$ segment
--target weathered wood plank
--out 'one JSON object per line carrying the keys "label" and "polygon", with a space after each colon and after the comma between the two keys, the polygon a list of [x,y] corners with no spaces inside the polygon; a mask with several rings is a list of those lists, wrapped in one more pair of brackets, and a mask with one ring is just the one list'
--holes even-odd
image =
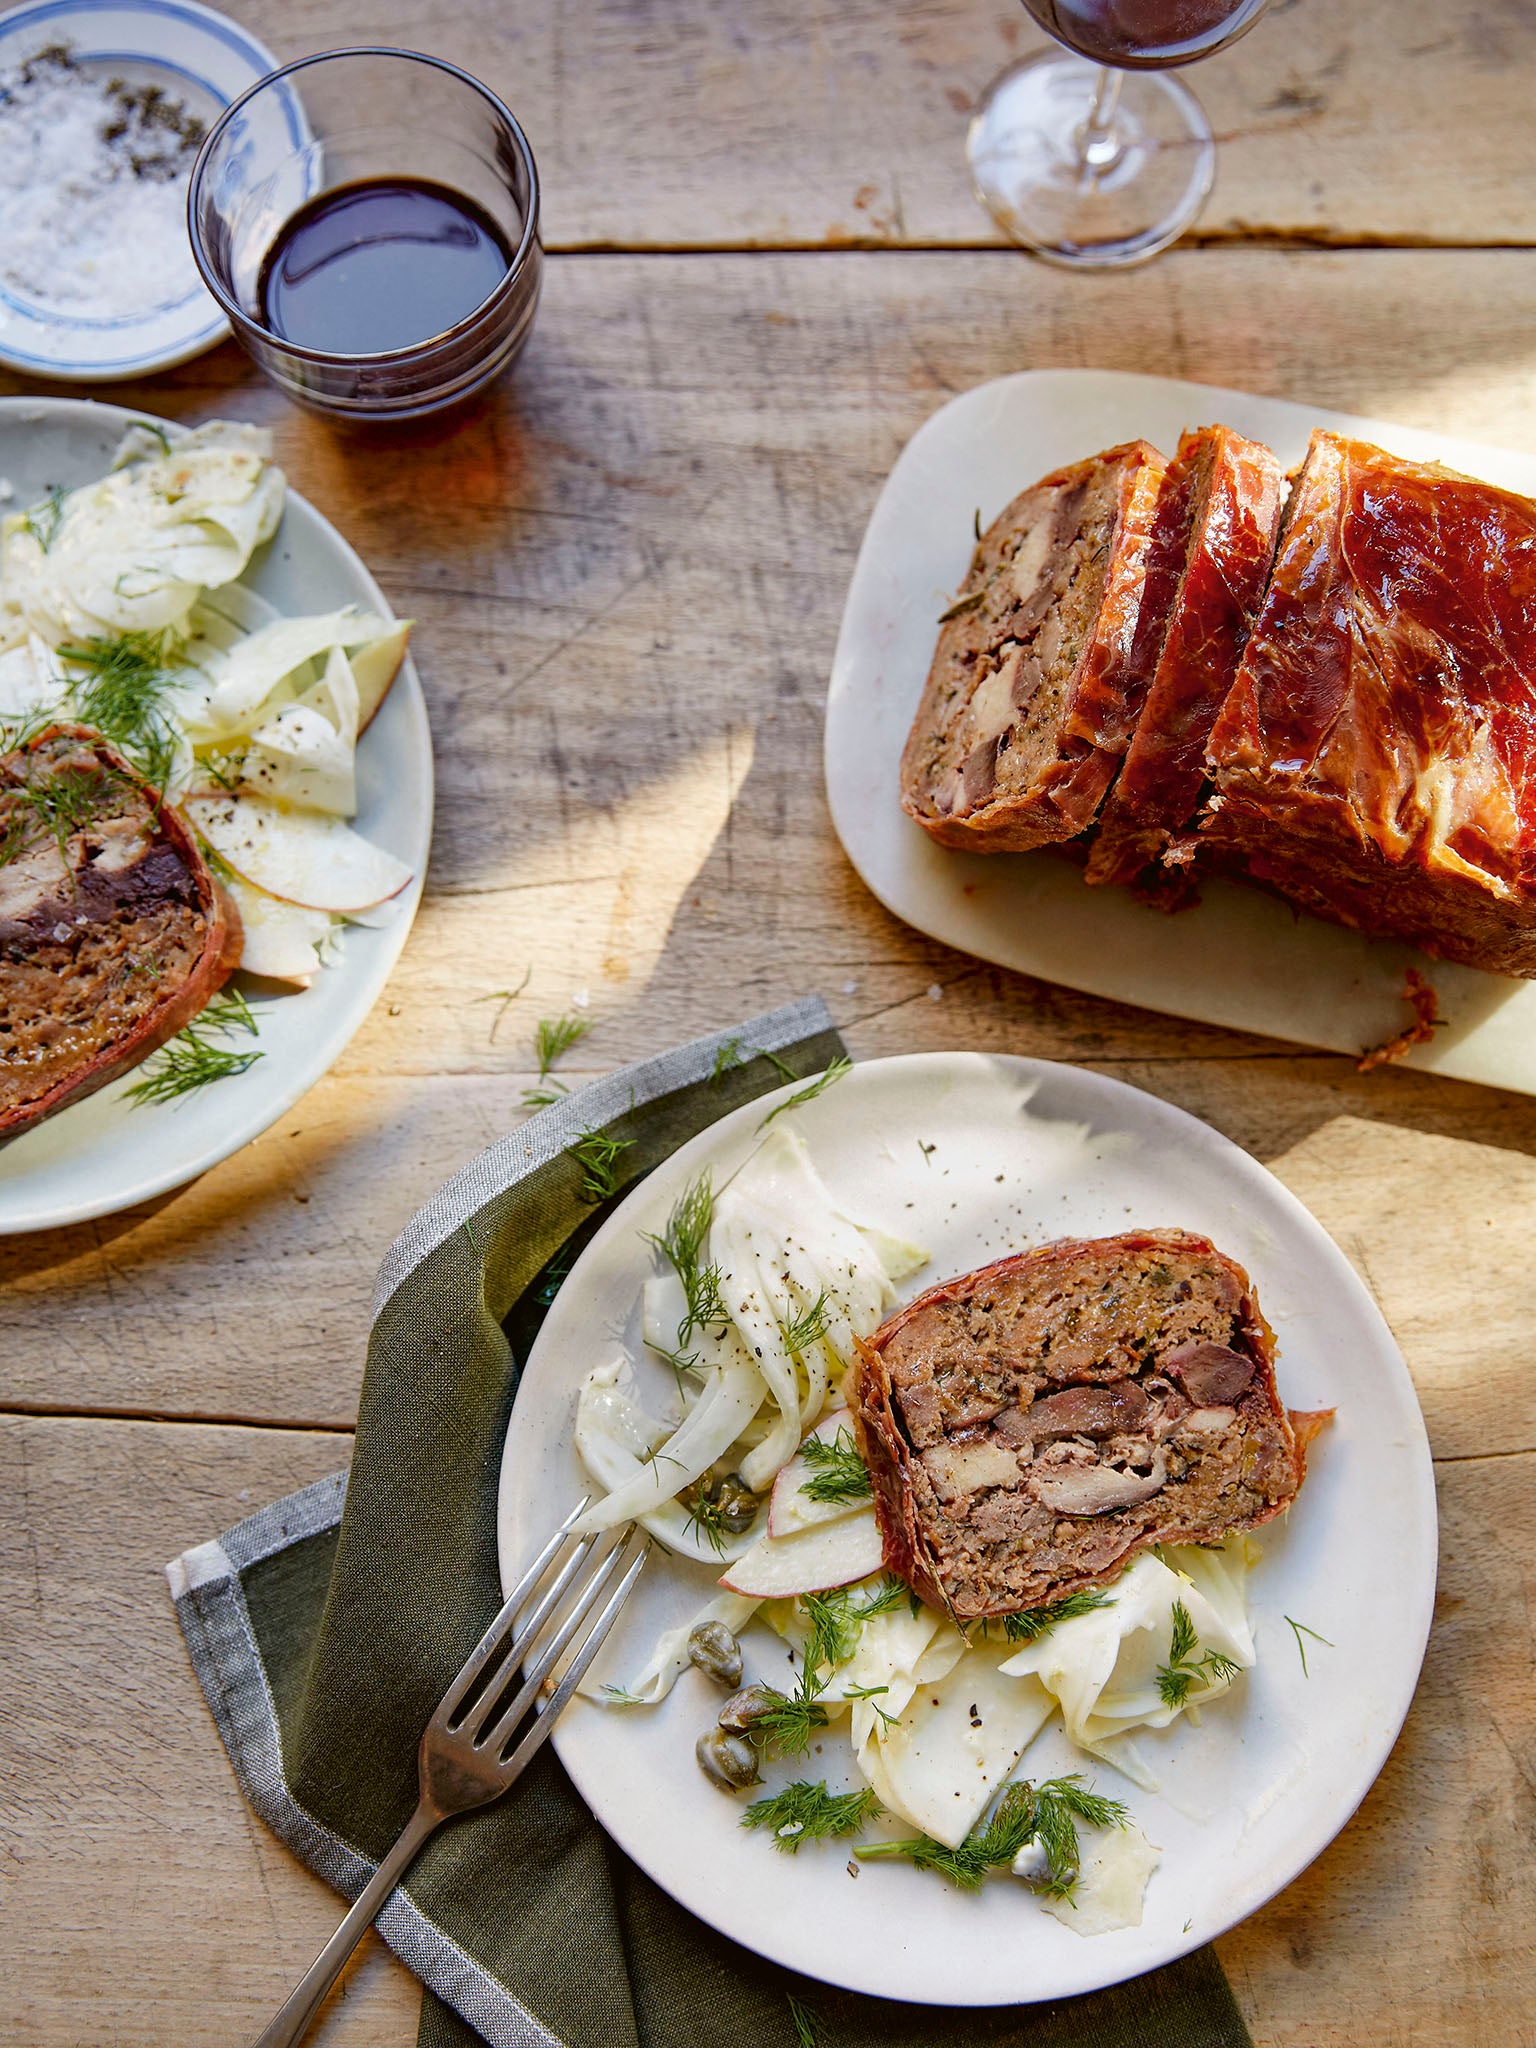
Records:
{"label": "weathered wood plank", "polygon": [[[677,0],[662,9],[590,0],[578,10],[535,0],[480,0],[425,16],[413,0],[380,0],[368,13],[368,39],[429,49],[474,71],[506,98],[527,127],[545,179],[545,227],[554,247],[984,244],[995,232],[970,192],[963,150],[967,115],[993,77],[1016,57],[1047,45],[1014,0],[922,0],[894,9],[882,0]],[[1218,182],[1200,231],[1223,235],[1284,232],[1334,240],[1531,241],[1533,224],[1525,199],[1536,165],[1527,89],[1536,55],[1536,23],[1527,7],[1476,0],[1280,0],[1247,39],[1188,73],[1221,141]],[[357,11],[348,0],[248,0],[241,17],[285,58],[357,39]]]}
{"label": "weathered wood plank", "polygon": [[[159,1570],[163,1560],[269,1498],[335,1468],[346,1445],[327,1435],[185,1426],[12,1419],[0,1425],[7,1516],[0,1526],[0,1594],[7,1616],[8,1698],[27,1703],[0,1725],[9,1804],[5,1911],[0,1914],[0,1958],[11,2038],[87,2048],[211,2048],[250,2037],[334,1923],[335,1903],[244,1810],[189,1668]],[[1425,1676],[1406,1730],[1381,1780],[1343,1836],[1297,1884],[1222,1942],[1222,1951],[1260,2048],[1485,2048],[1527,2042],[1536,1712],[1529,1685],[1532,1556],[1528,1504],[1536,1461],[1527,1456],[1442,1466],[1443,1588]],[[415,1985],[379,1954],[352,1978],[347,1997],[317,2039],[346,2048],[413,2040]]]}

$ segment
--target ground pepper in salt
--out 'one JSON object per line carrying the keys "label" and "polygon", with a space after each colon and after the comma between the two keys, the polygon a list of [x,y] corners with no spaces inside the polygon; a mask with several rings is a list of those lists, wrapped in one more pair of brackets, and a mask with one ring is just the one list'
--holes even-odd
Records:
{"label": "ground pepper in salt", "polygon": [[130,317],[173,304],[202,289],[188,239],[185,213],[189,175],[205,129],[185,107],[152,85],[135,86],[87,69],[64,46],[52,46],[0,76],[0,291],[31,309],[96,318]]}

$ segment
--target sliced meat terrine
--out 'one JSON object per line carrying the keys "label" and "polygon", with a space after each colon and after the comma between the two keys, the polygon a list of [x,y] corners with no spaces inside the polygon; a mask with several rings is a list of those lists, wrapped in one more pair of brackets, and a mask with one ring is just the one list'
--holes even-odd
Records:
{"label": "sliced meat terrine", "polygon": [[980,539],[962,592],[946,616],[924,694],[903,753],[901,785],[903,807],[935,840],[979,852],[1027,849],[1073,838],[1092,823],[1133,730],[1162,640],[1178,566],[1157,543],[1163,460],[1149,444],[1137,441],[1046,477],[1011,503]]}
{"label": "sliced meat terrine", "polygon": [[1263,596],[1275,550],[1284,486],[1282,465],[1270,449],[1219,425],[1184,434],[1165,483],[1169,520],[1182,556],[1182,572],[1170,621],[1141,716],[1113,789],[1104,805],[1085,873],[1089,883],[1129,883],[1159,859],[1171,838],[1194,818],[1206,787],[1205,751],[1211,732],[1238,670],[1239,660]]}
{"label": "sliced meat terrine", "polygon": [[1288,511],[1287,527],[1266,599],[1207,752],[1215,790],[1199,839],[1219,860],[1323,916],[1491,972],[1536,978],[1536,503],[1445,469],[1408,462],[1370,445],[1316,432]]}
{"label": "sliced meat terrine", "polygon": [[85,728],[56,726],[0,759],[0,1140],[9,1137],[114,1078],[184,1027],[227,978],[240,956],[240,925],[185,825],[108,745]]}
{"label": "sliced meat terrine", "polygon": [[1272,1340],[1245,1272],[1201,1237],[1170,1229],[1046,1245],[932,1289],[888,1320],[858,1354],[848,1394],[862,1454],[871,1473],[888,1567],[961,1620],[1033,1609],[1114,1577],[1133,1555],[1157,1542],[1211,1541],[1265,1522],[1290,1504],[1303,1479],[1303,1449],[1276,1392]]}

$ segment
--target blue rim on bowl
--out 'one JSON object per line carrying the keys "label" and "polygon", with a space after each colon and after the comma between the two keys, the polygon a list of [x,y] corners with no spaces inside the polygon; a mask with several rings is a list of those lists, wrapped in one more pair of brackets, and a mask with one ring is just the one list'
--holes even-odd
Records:
{"label": "blue rim on bowl", "polygon": [[[25,0],[0,15],[0,70],[10,69],[50,45],[63,44],[84,64],[121,68],[180,97],[211,127],[221,112],[259,79],[278,68],[278,59],[248,32],[197,0]],[[69,381],[107,381],[141,375],[185,362],[225,338],[230,328],[219,307],[200,283],[176,303],[129,315],[80,314],[32,305],[0,284],[0,364],[33,376]]]}

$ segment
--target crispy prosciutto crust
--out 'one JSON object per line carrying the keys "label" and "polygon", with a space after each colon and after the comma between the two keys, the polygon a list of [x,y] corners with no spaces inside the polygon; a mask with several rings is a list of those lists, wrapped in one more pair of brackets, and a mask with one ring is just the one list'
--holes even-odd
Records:
{"label": "crispy prosciutto crust", "polygon": [[1014,500],[980,539],[964,586],[941,631],[927,685],[904,751],[901,773],[902,806],[939,843],[979,851],[1023,850],[1073,838],[1091,824],[1133,732],[1161,642],[1177,576],[1177,563],[1159,544],[1158,514],[1164,459],[1146,442],[1135,442],[1053,473]]}
{"label": "crispy prosciutto crust", "polygon": [[233,972],[241,951],[240,923],[183,821],[101,737],[81,726],[52,726],[0,760],[0,1142],[114,1079],[182,1030]]}
{"label": "crispy prosciutto crust", "polygon": [[1161,519],[1181,557],[1180,582],[1144,709],[1100,818],[1085,872],[1089,883],[1129,883],[1159,858],[1172,837],[1195,816],[1206,786],[1205,746],[1237,672],[1240,656],[1261,602],[1274,553],[1285,478],[1279,460],[1268,448],[1219,425],[1185,433],[1167,473]]}
{"label": "crispy prosciutto crust", "polygon": [[1536,504],[1440,467],[1410,463],[1377,448],[1318,431],[1296,486],[1273,578],[1231,693],[1211,735],[1208,758],[1216,793],[1199,830],[1203,850],[1321,915],[1491,972],[1536,977]]}
{"label": "crispy prosciutto crust", "polygon": [[961,1621],[1052,1604],[1076,1590],[1112,1581],[1135,1554],[1159,1542],[1210,1541],[1260,1525],[1290,1505],[1304,1477],[1304,1447],[1275,1390],[1274,1341],[1244,1271],[1202,1237],[1171,1229],[1045,1245],[933,1288],[888,1320],[859,1351],[847,1389],[859,1446],[871,1475],[888,1568]]}

